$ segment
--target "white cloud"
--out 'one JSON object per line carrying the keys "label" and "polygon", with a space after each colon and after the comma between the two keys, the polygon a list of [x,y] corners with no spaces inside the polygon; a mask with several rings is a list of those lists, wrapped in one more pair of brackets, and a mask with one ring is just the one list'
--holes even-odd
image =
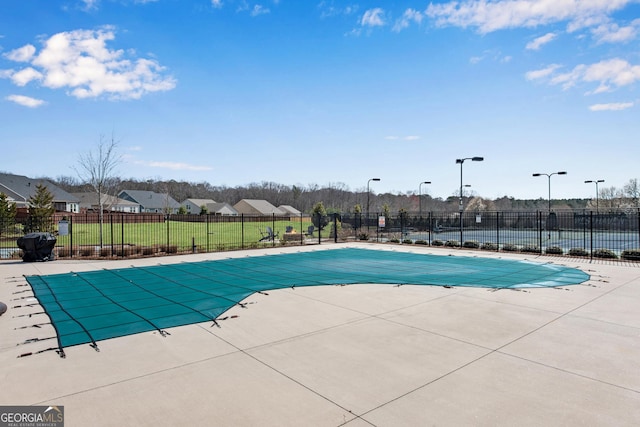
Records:
{"label": "white cloud", "polygon": [[386,140],[393,141],[401,140],[408,141],[413,141],[418,140],[421,138],[419,136],[415,135],[409,135],[402,137],[392,135],[384,137]]}
{"label": "white cloud", "polygon": [[38,99],[26,96],[20,95],[10,95],[4,98],[7,100],[23,106],[34,108],[44,105],[45,101]]}
{"label": "white cloud", "polygon": [[212,6],[215,8],[222,8],[223,4],[222,0],[211,0]]}
{"label": "white cloud", "polygon": [[640,66],[631,64],[624,59],[614,58],[589,65],[583,64],[578,65],[568,72],[560,73],[555,73],[560,67],[557,65],[552,65],[544,69],[529,72],[524,76],[529,80],[536,80],[549,77],[548,83],[552,85],[562,85],[563,89],[567,89],[575,86],[580,83],[598,83],[597,88],[589,93],[594,94],[611,91],[617,88],[630,85],[640,80]]}
{"label": "white cloud", "polygon": [[55,34],[45,41],[39,54],[25,46],[8,53],[5,57],[18,61],[28,61],[30,66],[11,73],[10,77],[16,85],[23,86],[34,80],[39,80],[44,87],[55,89],[68,87],[71,95],[80,98],[93,98],[105,95],[112,99],[137,99],[148,93],[173,89],[177,83],[173,77],[165,74],[165,69],[156,60],[126,57],[124,50],[115,50],[107,48],[107,43],[115,39],[115,33],[111,27],[105,27],[99,30],[77,30]]}
{"label": "white cloud", "polygon": [[561,66],[557,64],[553,64],[541,69],[527,72],[524,77],[528,80],[537,80],[542,79],[551,75],[552,75],[555,70],[561,67]]}
{"label": "white cloud", "polygon": [[383,9],[379,8],[373,8],[375,9],[370,9],[365,12],[361,19],[361,25],[364,26],[374,27],[379,26],[385,26],[384,17],[384,13]]}
{"label": "white cloud", "polygon": [[544,35],[539,37],[538,37],[532,41],[527,44],[526,47],[527,50],[538,50],[544,45],[554,40],[557,36],[557,34],[553,33],[548,33]]}
{"label": "white cloud", "polygon": [[591,30],[594,38],[600,43],[624,43],[636,39],[640,25],[640,19],[635,19],[630,25],[621,27],[617,24],[612,22],[604,23],[596,27]]}
{"label": "white cloud", "polygon": [[18,86],[24,86],[30,82],[34,80],[39,80],[42,78],[42,74],[30,66],[19,71],[13,73],[10,77],[13,83]]}
{"label": "white cloud", "polygon": [[12,50],[13,51],[8,52],[3,55],[8,59],[17,62],[26,62],[30,61],[34,54],[36,49],[33,45],[29,44],[20,48]]}
{"label": "white cloud", "polygon": [[596,25],[607,20],[609,15],[623,8],[636,0],[590,0],[586,1],[572,0],[506,0],[502,1],[486,0],[469,0],[435,4],[430,4],[425,11],[426,15],[436,20],[438,26],[476,27],[480,33],[487,33],[503,29],[525,27],[532,28],[541,25],[567,21],[569,31],[574,31],[580,28]]}
{"label": "white cloud", "polygon": [[634,102],[628,102],[624,103],[616,103],[596,104],[589,106],[589,110],[594,111],[618,111],[630,108],[634,106]]}
{"label": "white cloud", "polygon": [[415,23],[420,24],[425,16],[422,13],[413,9],[409,8],[403,14],[402,18],[398,19],[394,24],[393,31],[398,32],[408,27],[411,23]]}
{"label": "white cloud", "polygon": [[270,13],[270,9],[263,7],[265,6],[259,5],[257,4],[256,6],[255,4],[251,11],[251,16],[257,16]]}

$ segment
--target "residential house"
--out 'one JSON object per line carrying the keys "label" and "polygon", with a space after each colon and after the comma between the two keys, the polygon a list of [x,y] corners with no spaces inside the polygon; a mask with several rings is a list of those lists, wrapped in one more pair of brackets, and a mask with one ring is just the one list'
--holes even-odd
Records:
{"label": "residential house", "polygon": [[284,212],[265,200],[249,199],[242,199],[232,207],[240,214],[255,215],[271,215],[282,216],[286,214]]}
{"label": "residential house", "polygon": [[6,194],[9,200],[15,203],[17,208],[29,208],[28,200],[36,194],[38,184],[45,186],[52,195],[54,207],[57,212],[68,212],[75,213],[79,212],[79,199],[48,181],[43,179],[35,179],[24,176],[5,173],[0,173],[0,192]]}
{"label": "residential house", "polygon": [[213,199],[185,199],[181,204],[185,209],[188,214],[200,214],[203,206],[207,207],[207,211],[209,212],[208,205],[216,203]]}
{"label": "residential house", "polygon": [[[107,211],[129,213],[140,213],[140,206],[138,203],[123,199],[114,196],[103,194],[102,197],[102,206],[103,210]],[[80,203],[80,209],[83,210],[100,211],[100,204],[98,201],[98,195],[94,192],[84,192],[82,193],[70,193],[79,199]]]}
{"label": "residential house", "polygon": [[119,198],[127,200],[139,204],[141,213],[154,213],[175,214],[181,205],[171,197],[168,193],[162,194],[151,191],[135,190],[122,190],[118,195]]}
{"label": "residential house", "polygon": [[297,216],[298,217],[302,215],[302,212],[293,207],[289,205],[281,205],[277,207],[279,209],[285,213],[285,214],[293,217]]}

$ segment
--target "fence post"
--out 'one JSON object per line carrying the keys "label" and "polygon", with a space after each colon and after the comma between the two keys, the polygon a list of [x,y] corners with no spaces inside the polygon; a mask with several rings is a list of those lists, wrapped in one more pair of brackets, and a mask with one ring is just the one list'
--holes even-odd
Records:
{"label": "fence post", "polygon": [[317,224],[318,222],[318,244],[321,244],[321,225],[322,217],[320,212],[317,212],[318,219]]}
{"label": "fence post", "polygon": [[115,256],[114,241],[113,222],[113,214],[112,212],[109,216],[110,228],[110,240],[111,252],[111,256]]}
{"label": "fence post", "polygon": [[496,212],[496,247],[497,247],[496,251],[499,251],[500,241],[500,233],[499,235],[500,227],[500,213],[502,212]]}
{"label": "fence post", "polygon": [[336,213],[333,214],[334,218],[334,243],[338,243],[338,233],[337,222],[338,214]]}
{"label": "fence post", "polygon": [[431,210],[429,213],[428,238],[428,242],[429,246],[431,246],[432,238],[433,222],[433,213]]}
{"label": "fence post", "polygon": [[590,259],[592,262],[593,258],[593,211],[590,211]]}
{"label": "fence post", "polygon": [[241,248],[244,249],[245,247],[245,228],[244,215],[245,214],[241,213]]}
{"label": "fence post", "polygon": [[125,255],[124,244],[125,239],[124,228],[124,213],[122,213],[121,216],[121,250],[122,256],[124,259]]}
{"label": "fence post", "polygon": [[69,252],[71,257],[73,256],[73,252],[72,247],[73,249],[73,215],[70,216],[69,224],[70,244],[70,250]]}

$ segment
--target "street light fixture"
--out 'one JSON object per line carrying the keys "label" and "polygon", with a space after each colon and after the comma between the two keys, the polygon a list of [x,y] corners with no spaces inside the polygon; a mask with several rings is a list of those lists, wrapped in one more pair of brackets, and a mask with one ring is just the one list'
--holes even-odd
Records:
{"label": "street light fixture", "polygon": [[598,205],[599,201],[599,197],[598,184],[601,183],[605,182],[605,180],[601,179],[599,180],[587,180],[583,182],[586,183],[595,183],[596,193],[596,211],[598,215],[599,209]]}
{"label": "street light fixture", "polygon": [[369,223],[369,217],[370,211],[369,213],[370,203],[370,182],[373,181],[380,181],[380,178],[372,178],[368,180],[367,185],[367,209],[366,213],[367,227],[368,229]]}
{"label": "street light fixture", "polygon": [[419,184],[419,215],[421,219],[422,217],[422,195],[421,186],[424,184],[431,184],[431,182],[429,181],[424,181]]}
{"label": "street light fixture", "polygon": [[560,172],[549,173],[551,174],[543,173],[535,173],[532,175],[533,177],[546,176],[548,177],[548,210],[550,214],[551,212],[551,176],[556,175],[565,175],[568,173],[565,171],[558,171]]}
{"label": "street light fixture", "polygon": [[476,156],[475,157],[463,158],[456,159],[456,164],[460,164],[460,198],[459,203],[460,225],[460,243],[462,246],[463,240],[463,217],[462,219],[463,211],[463,164],[465,160],[478,161],[483,161],[485,158]]}

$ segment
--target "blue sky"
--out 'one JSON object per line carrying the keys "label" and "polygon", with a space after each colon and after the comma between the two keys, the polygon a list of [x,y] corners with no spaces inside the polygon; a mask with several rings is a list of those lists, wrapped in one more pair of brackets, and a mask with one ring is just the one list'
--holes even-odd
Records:
{"label": "blue sky", "polygon": [[124,178],[182,180],[232,186],[268,181],[289,185],[346,185],[351,191],[366,189],[368,178],[379,177],[381,181],[371,183],[372,192],[418,192],[420,181],[433,182],[422,186],[423,193],[445,198],[459,190],[461,170],[455,159],[483,155],[485,161],[463,163],[463,182],[483,197],[547,198],[547,177],[532,178],[532,174],[567,170],[567,176],[552,176],[552,197],[593,197],[595,189],[584,180],[605,179],[603,186],[619,188],[639,175],[640,143],[640,3],[636,0],[467,0],[451,1],[214,0],[5,0],[0,7],[0,171],[30,176],[74,176],[79,154],[95,149],[101,138],[118,140],[122,159],[118,174]]}

